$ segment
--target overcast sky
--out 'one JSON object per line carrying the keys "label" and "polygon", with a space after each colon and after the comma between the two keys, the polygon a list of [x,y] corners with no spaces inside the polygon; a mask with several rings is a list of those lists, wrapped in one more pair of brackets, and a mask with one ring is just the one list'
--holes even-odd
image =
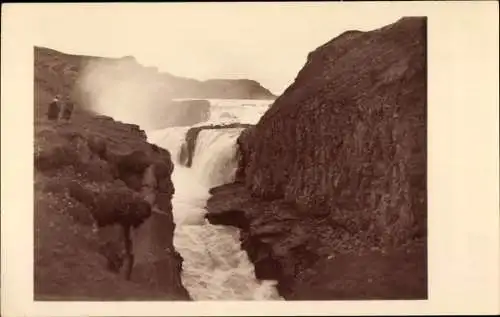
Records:
{"label": "overcast sky", "polygon": [[256,80],[273,92],[279,94],[293,81],[297,73],[304,64],[308,53],[348,29],[368,30],[378,28],[396,21],[401,15],[387,13],[379,7],[375,11],[373,6],[348,3],[203,3],[103,4],[54,4],[39,4],[34,15],[36,28],[35,44],[52,48],[69,53],[117,57],[132,55],[143,65],[156,66],[161,70],[177,75],[199,79],[220,78],[246,78]]}

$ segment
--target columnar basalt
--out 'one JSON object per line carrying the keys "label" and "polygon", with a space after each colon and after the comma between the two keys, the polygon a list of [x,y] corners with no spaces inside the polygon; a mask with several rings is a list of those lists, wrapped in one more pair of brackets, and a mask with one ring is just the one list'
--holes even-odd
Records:
{"label": "columnar basalt", "polygon": [[348,31],[310,53],[306,63],[291,86],[279,97],[256,125],[244,131],[239,138],[240,163],[236,182],[213,189],[207,205],[209,221],[216,224],[231,224],[242,228],[242,246],[255,264],[257,277],[278,279],[281,294],[288,299],[384,299],[425,298],[427,294],[426,252],[427,224],[426,165],[426,103],[427,97],[426,18],[403,18],[395,23],[370,32]]}

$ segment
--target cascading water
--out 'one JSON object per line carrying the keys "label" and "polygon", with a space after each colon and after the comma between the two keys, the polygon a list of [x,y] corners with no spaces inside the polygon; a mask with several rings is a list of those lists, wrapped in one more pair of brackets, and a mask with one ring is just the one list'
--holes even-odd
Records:
{"label": "cascading water", "polygon": [[[188,128],[184,127],[172,127],[166,129],[147,132],[149,141],[170,150],[175,166],[172,178],[175,188],[175,194],[172,201],[176,229],[174,237],[174,245],[184,259],[182,281],[194,300],[281,300],[276,290],[274,281],[259,281],[255,278],[253,265],[249,260],[245,251],[241,250],[239,238],[239,230],[233,227],[212,225],[204,219],[206,201],[210,195],[207,191],[212,187],[233,181],[237,165],[235,160],[236,148],[236,140],[242,129],[209,129],[200,131],[198,135],[191,169],[177,164],[177,158]],[[245,123],[256,123],[268,107],[269,102],[258,101],[254,102],[233,100],[229,101],[211,100],[211,120],[200,125],[236,122]]]}
{"label": "cascading water", "polygon": [[243,129],[214,129],[201,131],[198,136],[193,161],[193,168],[198,176],[200,181],[207,186],[212,187],[220,185],[232,181],[237,167],[235,160],[236,152],[236,140]]}

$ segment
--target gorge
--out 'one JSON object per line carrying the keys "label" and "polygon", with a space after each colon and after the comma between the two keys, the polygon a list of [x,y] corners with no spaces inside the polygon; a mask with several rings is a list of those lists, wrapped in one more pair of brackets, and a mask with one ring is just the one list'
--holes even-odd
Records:
{"label": "gorge", "polygon": [[[112,60],[69,55],[43,48],[35,48],[35,139],[36,189],[35,292],[41,299],[67,298],[91,298],[177,300],[284,300],[397,299],[427,299],[427,270],[426,105],[427,101],[426,18],[405,18],[374,31],[347,31],[312,52],[293,83],[278,98],[252,80],[211,80],[203,82],[180,78],[140,66],[131,58]],[[48,122],[44,117],[51,96],[56,93],[71,96],[79,105],[71,122]],[[135,261],[130,280],[124,279],[121,225],[133,220],[132,237]],[[104,269],[116,264],[118,273]],[[85,276],[97,277],[83,283]]]}

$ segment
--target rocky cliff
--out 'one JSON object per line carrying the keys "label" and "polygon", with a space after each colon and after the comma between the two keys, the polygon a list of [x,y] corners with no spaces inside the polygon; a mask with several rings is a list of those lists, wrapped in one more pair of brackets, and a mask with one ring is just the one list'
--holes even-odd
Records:
{"label": "rocky cliff", "polygon": [[241,244],[255,265],[257,278],[278,279],[280,292],[286,299],[386,299],[427,298],[426,248],[427,244],[426,141],[426,76],[426,18],[403,18],[395,23],[370,32],[348,31],[310,53],[304,66],[293,83],[276,101],[255,127],[247,129],[238,139],[241,159],[236,183],[212,189],[212,196],[207,204],[208,218],[212,223],[238,226],[242,229]]}
{"label": "rocky cliff", "polygon": [[78,107],[70,120],[51,121],[46,118],[47,106],[54,93],[69,95],[76,80],[78,71],[71,60],[62,60],[57,64],[46,64],[45,55],[35,55],[35,209],[35,237],[34,288],[36,300],[188,300],[189,296],[181,282],[182,259],[173,246],[174,226],[171,201],[174,190],[170,177],[173,167],[169,152],[147,143],[145,134],[138,126],[118,122],[109,117],[96,115]]}

